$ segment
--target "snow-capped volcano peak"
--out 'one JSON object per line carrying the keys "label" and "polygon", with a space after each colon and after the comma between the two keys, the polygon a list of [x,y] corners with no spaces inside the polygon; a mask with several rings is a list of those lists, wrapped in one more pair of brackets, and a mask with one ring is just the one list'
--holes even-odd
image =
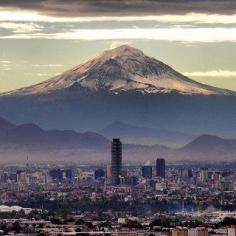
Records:
{"label": "snow-capped volcano peak", "polygon": [[132,57],[145,57],[145,54],[140,50],[130,46],[126,45],[122,45],[122,46],[117,47],[113,49],[104,51],[100,56],[106,58],[116,58],[121,57],[119,58]]}
{"label": "snow-capped volcano peak", "polygon": [[87,89],[92,92],[106,91],[107,92],[117,94],[130,91],[137,92],[144,94],[167,93],[176,92],[181,94],[185,94],[220,95],[228,95],[233,94],[230,91],[219,89],[196,82],[179,73],[167,65],[153,58],[146,56],[141,50],[125,45],[113,49],[105,51],[92,59],[62,74],[40,84],[18,90],[7,94],[38,94],[51,93],[55,91],[64,90],[73,86],[75,86],[79,89]]}

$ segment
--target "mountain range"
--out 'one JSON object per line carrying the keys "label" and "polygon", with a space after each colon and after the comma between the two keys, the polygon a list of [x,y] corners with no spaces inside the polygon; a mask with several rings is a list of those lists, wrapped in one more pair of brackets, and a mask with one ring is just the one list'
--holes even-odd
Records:
{"label": "mountain range", "polygon": [[6,93],[0,95],[0,115],[16,123],[35,123],[45,129],[64,129],[75,130],[80,132],[101,130],[116,121],[138,127],[145,127],[152,130],[169,130],[185,134],[197,134],[208,133],[228,137],[235,137],[236,127],[236,111],[235,107],[236,101],[235,92],[202,84],[188,78],[161,61],[146,55],[138,49],[128,46],[121,46],[112,50],[105,51],[82,64],[42,83]]}
{"label": "mountain range", "polygon": [[0,118],[0,162],[6,163],[7,162],[14,162],[20,163],[25,160],[26,156],[30,156],[32,160],[36,162],[45,161],[66,161],[78,160],[86,162],[86,159],[91,155],[96,158],[96,152],[104,153],[106,151],[110,149],[110,141],[101,135],[93,132],[88,132],[80,133],[70,130],[45,130],[33,123],[16,125],[3,118]]}
{"label": "mountain range", "polygon": [[[34,124],[26,124],[16,125],[0,117],[0,157],[1,163],[23,163],[28,155],[31,161],[35,162],[54,161],[74,161],[85,164],[106,163],[110,163],[110,140],[100,134],[92,132],[79,133],[71,130],[45,130]],[[164,157],[168,162],[185,161],[231,161],[236,159],[236,140],[228,140],[212,135],[201,135],[182,147],[177,149],[172,148],[158,144],[152,145],[129,144],[123,143],[123,160],[127,163],[143,163],[148,160],[154,162],[157,157]]]}

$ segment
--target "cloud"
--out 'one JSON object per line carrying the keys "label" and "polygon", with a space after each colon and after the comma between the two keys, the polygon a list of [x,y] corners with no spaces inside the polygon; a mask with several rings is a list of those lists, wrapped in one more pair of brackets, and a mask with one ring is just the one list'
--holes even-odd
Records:
{"label": "cloud", "polygon": [[34,64],[30,66],[34,67],[62,67],[65,65],[59,64]]}
{"label": "cloud", "polygon": [[236,77],[236,71],[222,70],[212,70],[210,71],[205,71],[189,72],[183,72],[184,75],[191,77]]}
{"label": "cloud", "polygon": [[4,67],[0,69],[2,71],[8,71],[12,70],[12,67]]}
{"label": "cloud", "polygon": [[131,42],[123,41],[115,41],[110,44],[110,49],[113,49],[123,45],[131,45]]}
{"label": "cloud", "polygon": [[43,28],[43,27],[37,24],[33,23],[22,23],[6,22],[0,22],[0,29],[5,29],[13,31],[15,33],[27,33],[38,32],[42,30]]}
{"label": "cloud", "polygon": [[25,76],[31,76],[44,77],[53,76],[51,74],[45,73],[24,73]]}
{"label": "cloud", "polygon": [[13,62],[6,60],[2,60],[1,62],[0,60],[0,64],[11,64]]}
{"label": "cloud", "polygon": [[1,60],[0,63],[0,71],[8,71],[12,70],[12,62],[7,60]]}
{"label": "cloud", "polygon": [[[103,22],[138,22],[154,22],[162,24],[164,23],[168,24],[177,25],[179,24],[186,27],[186,26],[194,24],[229,24],[229,25],[236,24],[236,13],[228,15],[224,14],[218,14],[196,13],[176,14],[166,14],[158,15],[160,14],[152,15],[141,15],[137,16],[133,15],[113,16],[77,16],[72,17],[52,16],[44,15],[41,13],[35,11],[17,10],[8,10],[0,8],[0,21],[5,22],[26,22],[30,22],[59,23],[66,23]],[[40,29],[38,25],[29,24],[28,27],[33,27],[37,29]],[[155,23],[156,27],[159,25]]]}
{"label": "cloud", "polygon": [[115,40],[119,41],[134,40],[152,40],[175,41],[191,43],[226,42],[236,42],[236,28],[175,28],[135,28],[110,29],[73,29],[69,31],[65,32],[51,33],[42,33],[20,34],[14,34],[6,36],[1,36],[0,39],[47,39],[70,40],[77,40],[75,39],[84,40]]}
{"label": "cloud", "polygon": [[176,14],[183,14],[191,12],[220,13],[218,14],[234,14],[236,9],[236,4],[235,0],[165,0],[65,0],[26,0],[22,1],[16,0],[1,0],[0,7],[5,8],[25,9],[39,11],[46,15],[59,16],[108,16],[115,15],[119,16],[124,15],[130,16],[131,15],[143,15]]}

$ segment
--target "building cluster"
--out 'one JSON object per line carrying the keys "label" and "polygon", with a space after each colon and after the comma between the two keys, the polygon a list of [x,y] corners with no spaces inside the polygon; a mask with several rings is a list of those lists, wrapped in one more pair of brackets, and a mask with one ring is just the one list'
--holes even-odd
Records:
{"label": "building cluster", "polygon": [[0,221],[0,227],[4,225],[4,230],[0,230],[0,235],[7,235],[5,234],[7,231],[8,235],[66,235],[97,236],[236,236],[235,224],[228,227],[215,228],[199,227],[178,227],[170,228],[158,229],[159,227],[150,228],[149,226],[145,226],[143,225],[140,229],[128,227],[122,223],[116,222],[111,226],[107,226],[102,222],[94,221],[90,224],[93,224],[93,230],[85,221],[83,224],[74,222],[70,222],[62,224],[53,223],[48,220],[40,220],[18,219],[20,220],[12,219],[5,219]]}
{"label": "building cluster", "polygon": [[[138,177],[137,175],[127,174],[127,172],[123,170],[122,165],[122,144],[120,140],[121,139],[113,139],[111,147],[111,165],[108,165],[106,169],[106,177],[109,183],[109,180],[112,185],[115,185],[126,184],[134,186],[138,184]],[[148,161],[143,167],[142,165],[141,171],[142,177],[147,179],[151,179],[155,176],[161,179],[165,179],[165,160],[160,158],[159,157],[156,161],[156,171],[155,175],[153,175],[153,166]]]}

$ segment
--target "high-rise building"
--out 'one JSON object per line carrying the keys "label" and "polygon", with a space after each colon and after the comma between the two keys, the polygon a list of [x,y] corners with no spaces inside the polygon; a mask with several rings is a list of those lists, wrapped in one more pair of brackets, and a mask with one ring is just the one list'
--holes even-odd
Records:
{"label": "high-rise building", "polygon": [[152,166],[149,161],[148,162],[147,161],[143,167],[142,165],[142,177],[147,179],[151,179],[152,177]]}
{"label": "high-rise building", "polygon": [[94,175],[96,180],[105,176],[105,171],[103,169],[99,168],[97,170],[96,168]]}
{"label": "high-rise building", "polygon": [[208,168],[201,168],[200,173],[201,182],[206,182],[208,179]]}
{"label": "high-rise building", "polygon": [[110,164],[106,166],[106,177],[107,179],[111,179],[112,177],[112,165]]}
{"label": "high-rise building", "polygon": [[121,139],[113,139],[111,146],[111,155],[112,173],[112,184],[115,185],[119,185],[120,181],[120,177],[122,172],[122,144],[120,140]]}
{"label": "high-rise building", "polygon": [[72,179],[73,177],[73,173],[72,169],[66,169],[65,172],[65,177],[68,179]]}
{"label": "high-rise building", "polygon": [[159,158],[157,158],[156,163],[156,176],[158,177],[165,178],[165,159]]}
{"label": "high-rise building", "polygon": [[49,174],[51,178],[55,181],[62,181],[63,177],[63,171],[60,169],[53,169],[49,171]]}

